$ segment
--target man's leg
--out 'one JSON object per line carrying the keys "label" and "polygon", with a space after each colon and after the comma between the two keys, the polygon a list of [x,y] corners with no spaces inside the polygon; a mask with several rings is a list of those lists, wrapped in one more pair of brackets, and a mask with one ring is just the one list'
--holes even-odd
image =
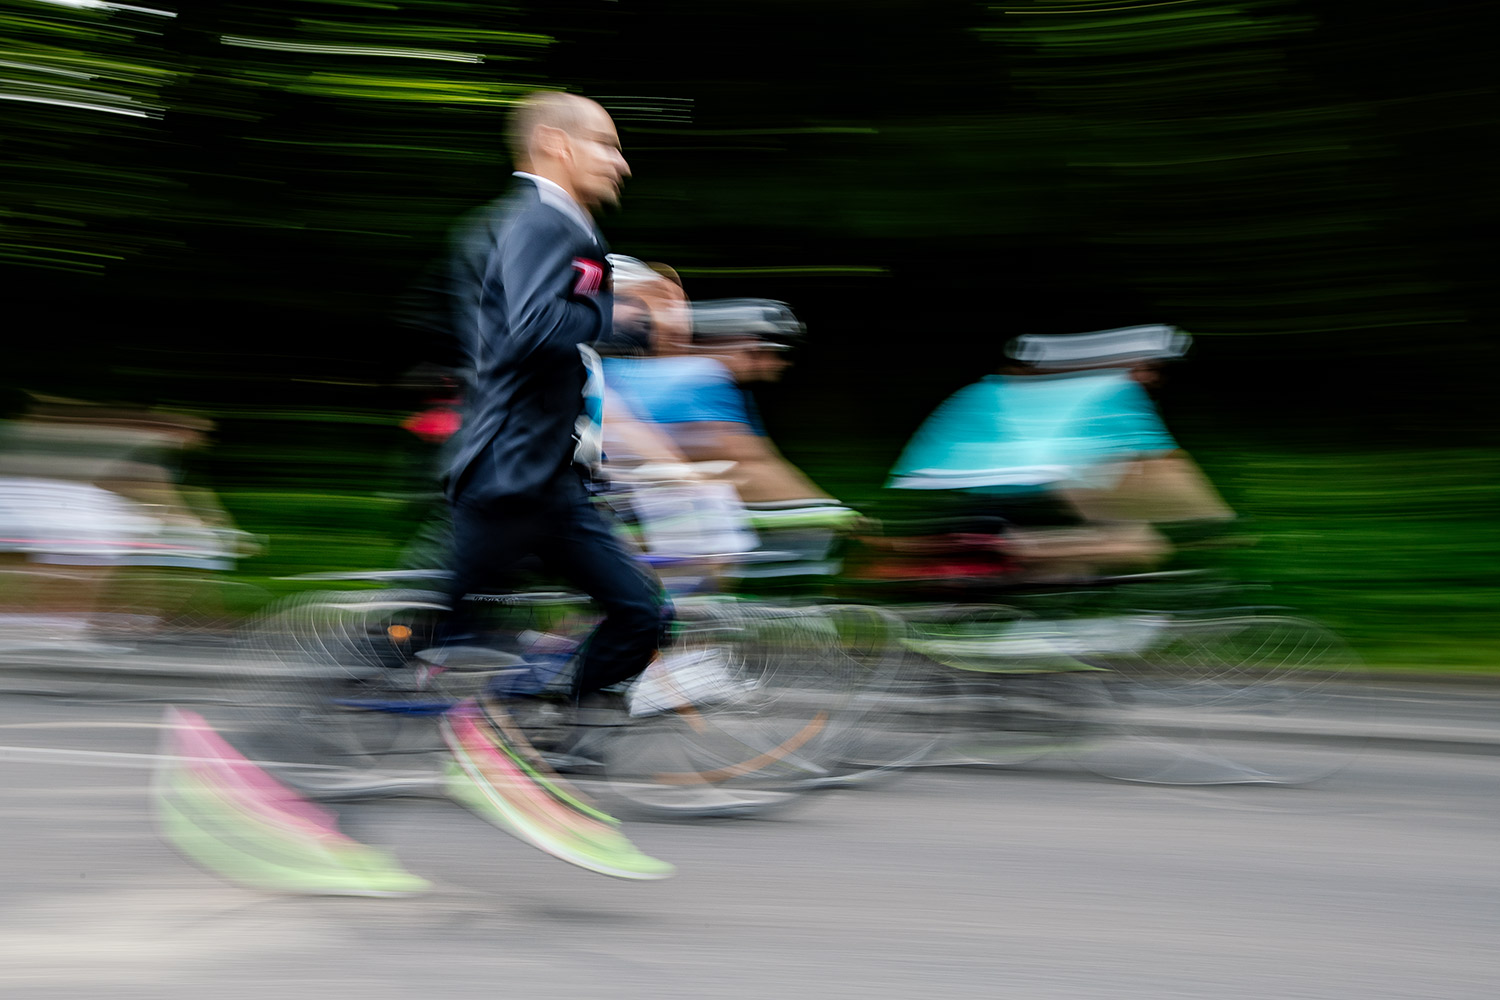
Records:
{"label": "man's leg", "polygon": [[592,506],[586,495],[580,495],[569,505],[565,523],[558,524],[548,553],[549,561],[574,586],[591,596],[606,616],[584,645],[574,682],[575,700],[643,672],[661,643],[668,623],[660,583],[628,550],[613,533],[606,518]]}
{"label": "man's leg", "polygon": [[452,509],[451,546],[447,565],[452,576],[446,585],[452,610],[443,630],[444,643],[464,643],[471,640],[476,626],[470,605],[462,599],[467,595],[491,587],[503,586],[511,579],[518,563],[526,556],[536,551],[537,542],[543,530],[543,522],[534,505],[504,504],[480,507],[456,503]]}

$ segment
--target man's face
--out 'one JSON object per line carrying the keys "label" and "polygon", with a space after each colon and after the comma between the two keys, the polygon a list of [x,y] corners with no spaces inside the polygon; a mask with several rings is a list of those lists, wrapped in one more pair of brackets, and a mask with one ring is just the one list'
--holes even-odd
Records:
{"label": "man's face", "polygon": [[606,111],[596,104],[591,104],[576,130],[569,134],[572,156],[567,168],[574,195],[581,205],[591,211],[618,204],[624,179],[630,176],[629,167],[622,153],[617,129]]}

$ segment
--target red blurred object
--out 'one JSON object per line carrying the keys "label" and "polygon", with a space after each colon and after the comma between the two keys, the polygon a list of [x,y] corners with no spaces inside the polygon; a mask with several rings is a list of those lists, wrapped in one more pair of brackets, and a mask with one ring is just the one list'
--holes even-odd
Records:
{"label": "red blurred object", "polygon": [[947,533],[928,536],[894,537],[862,537],[857,540],[861,544],[848,561],[846,574],[850,579],[874,582],[925,582],[929,583],[996,580],[1012,576],[1018,568],[1013,557],[1007,552],[1004,539],[995,535],[966,533]]}
{"label": "red blurred object", "polygon": [[460,429],[462,421],[460,413],[452,407],[439,405],[414,414],[403,421],[402,427],[417,436],[428,442],[437,443],[447,440]]}

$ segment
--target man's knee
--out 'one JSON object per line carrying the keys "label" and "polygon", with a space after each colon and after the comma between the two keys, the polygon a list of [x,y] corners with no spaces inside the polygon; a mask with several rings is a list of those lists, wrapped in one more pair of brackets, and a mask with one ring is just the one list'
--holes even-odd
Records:
{"label": "man's knee", "polygon": [[641,637],[659,637],[663,631],[665,621],[669,621],[670,616],[666,602],[658,590],[650,586],[643,586],[628,592],[612,595],[611,599],[599,601],[607,618],[619,632]]}

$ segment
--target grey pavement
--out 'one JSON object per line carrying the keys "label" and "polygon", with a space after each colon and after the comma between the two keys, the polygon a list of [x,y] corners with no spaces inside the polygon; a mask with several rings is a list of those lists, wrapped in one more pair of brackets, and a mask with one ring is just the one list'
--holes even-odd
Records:
{"label": "grey pavement", "polygon": [[829,792],[765,820],[626,826],[642,849],[679,865],[677,878],[650,884],[614,882],[540,855],[450,803],[425,798],[340,805],[341,828],[390,852],[437,887],[417,899],[379,900],[282,896],[236,887],[190,865],[152,831],[147,795],[162,706],[127,700],[0,695],[0,886],[0,995],[17,1000],[256,998],[618,997],[622,1000],[758,1000],[770,996],[891,1000],[1160,1000],[1164,998],[1231,1000],[1489,1000],[1498,982],[1500,769],[1482,757],[1367,750],[1336,776],[1307,787],[1164,788],[1108,782],[1070,769],[920,771],[877,789]]}

